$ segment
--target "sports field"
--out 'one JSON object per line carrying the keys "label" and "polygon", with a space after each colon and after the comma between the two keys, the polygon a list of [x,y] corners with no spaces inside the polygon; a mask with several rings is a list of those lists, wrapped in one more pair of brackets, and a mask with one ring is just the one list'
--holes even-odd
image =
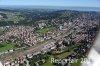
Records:
{"label": "sports field", "polygon": [[40,29],[35,31],[35,32],[40,33],[48,33],[46,32],[56,29],[53,27],[48,27],[46,28]]}

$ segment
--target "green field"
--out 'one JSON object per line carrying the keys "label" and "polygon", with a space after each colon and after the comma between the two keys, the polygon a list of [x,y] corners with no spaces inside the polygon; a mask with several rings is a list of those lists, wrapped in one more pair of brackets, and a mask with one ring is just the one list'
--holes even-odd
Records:
{"label": "green field", "polygon": [[45,28],[37,30],[34,32],[41,33],[47,33],[47,32],[55,29],[55,27],[47,27],[49,28]]}
{"label": "green field", "polygon": [[69,48],[69,52],[67,48],[65,49],[64,50],[64,51],[60,53],[56,53],[56,51],[52,51],[52,54],[54,54],[56,58],[61,59],[63,59],[68,56],[72,54],[73,52],[74,54],[74,49],[77,48],[77,44],[76,46],[73,47],[73,46]]}
{"label": "green field", "polygon": [[71,52],[65,52],[60,54],[54,55],[59,59],[63,59],[73,53],[73,51],[69,51]]}
{"label": "green field", "polygon": [[5,42],[3,47],[0,47],[0,52],[12,49],[12,47],[13,49],[15,44],[11,43],[8,44],[6,43]]}
{"label": "green field", "polygon": [[52,54],[51,56],[50,54],[48,61],[41,66],[56,66],[51,63],[51,58],[53,58]]}
{"label": "green field", "polygon": [[26,66],[24,63],[23,64],[19,64],[19,66]]}
{"label": "green field", "polygon": [[0,32],[3,32],[4,30],[5,29],[1,29],[0,27]]}

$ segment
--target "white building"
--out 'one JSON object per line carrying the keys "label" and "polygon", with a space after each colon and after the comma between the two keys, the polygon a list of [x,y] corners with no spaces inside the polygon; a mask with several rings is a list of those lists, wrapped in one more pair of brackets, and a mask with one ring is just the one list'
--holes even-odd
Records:
{"label": "white building", "polygon": [[39,28],[43,29],[42,28],[45,26],[47,25],[44,23],[40,23],[38,24]]}

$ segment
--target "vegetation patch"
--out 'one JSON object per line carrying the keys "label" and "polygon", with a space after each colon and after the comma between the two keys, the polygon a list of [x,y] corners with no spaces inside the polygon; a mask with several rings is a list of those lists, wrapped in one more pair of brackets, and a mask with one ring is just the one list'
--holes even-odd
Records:
{"label": "vegetation patch", "polygon": [[51,55],[49,55],[49,58],[47,62],[42,65],[43,66],[56,66],[51,63],[51,58],[53,58],[53,56]]}
{"label": "vegetation patch", "polygon": [[13,49],[15,44],[11,43],[2,43],[4,44],[0,44],[0,52],[8,50]]}
{"label": "vegetation patch", "polygon": [[46,28],[35,30],[36,33],[46,33],[50,31],[55,29],[55,27],[48,27]]}
{"label": "vegetation patch", "polygon": [[68,56],[72,54],[73,52],[74,51],[66,52],[68,51],[58,54],[54,55],[55,57],[59,59],[63,59]]}

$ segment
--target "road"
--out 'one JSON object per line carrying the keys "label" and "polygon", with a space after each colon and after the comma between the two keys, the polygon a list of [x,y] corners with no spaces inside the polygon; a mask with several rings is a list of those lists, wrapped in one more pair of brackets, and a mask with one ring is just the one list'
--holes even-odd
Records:
{"label": "road", "polygon": [[[1,60],[14,59],[16,57],[21,57],[27,54],[34,53],[40,51],[42,50],[40,49],[44,48],[42,47],[54,41],[52,38],[51,40],[49,40],[45,42],[42,44],[38,44],[34,46],[27,48],[26,49],[28,50],[22,50],[14,51],[14,52],[3,55],[0,56],[0,60],[3,61]],[[59,36],[54,39],[59,39],[63,37],[64,36],[59,35],[61,36]]]}
{"label": "road", "polygon": [[[26,55],[27,54],[34,53],[40,51],[41,51],[41,50],[43,47],[44,46],[51,43],[51,42],[55,42],[54,41],[53,39],[50,40],[45,42],[41,44],[38,44],[34,46],[27,48],[26,47],[27,50],[22,49],[22,50],[15,51],[11,53],[10,53],[0,56],[0,60],[2,61],[10,59],[14,59],[18,57],[22,57]],[[66,33],[65,31],[63,35],[60,35],[54,38],[54,39],[58,40],[64,37],[69,35],[69,34],[73,33],[73,30],[72,30],[75,25],[74,23],[74,26],[69,27],[66,31]]]}

